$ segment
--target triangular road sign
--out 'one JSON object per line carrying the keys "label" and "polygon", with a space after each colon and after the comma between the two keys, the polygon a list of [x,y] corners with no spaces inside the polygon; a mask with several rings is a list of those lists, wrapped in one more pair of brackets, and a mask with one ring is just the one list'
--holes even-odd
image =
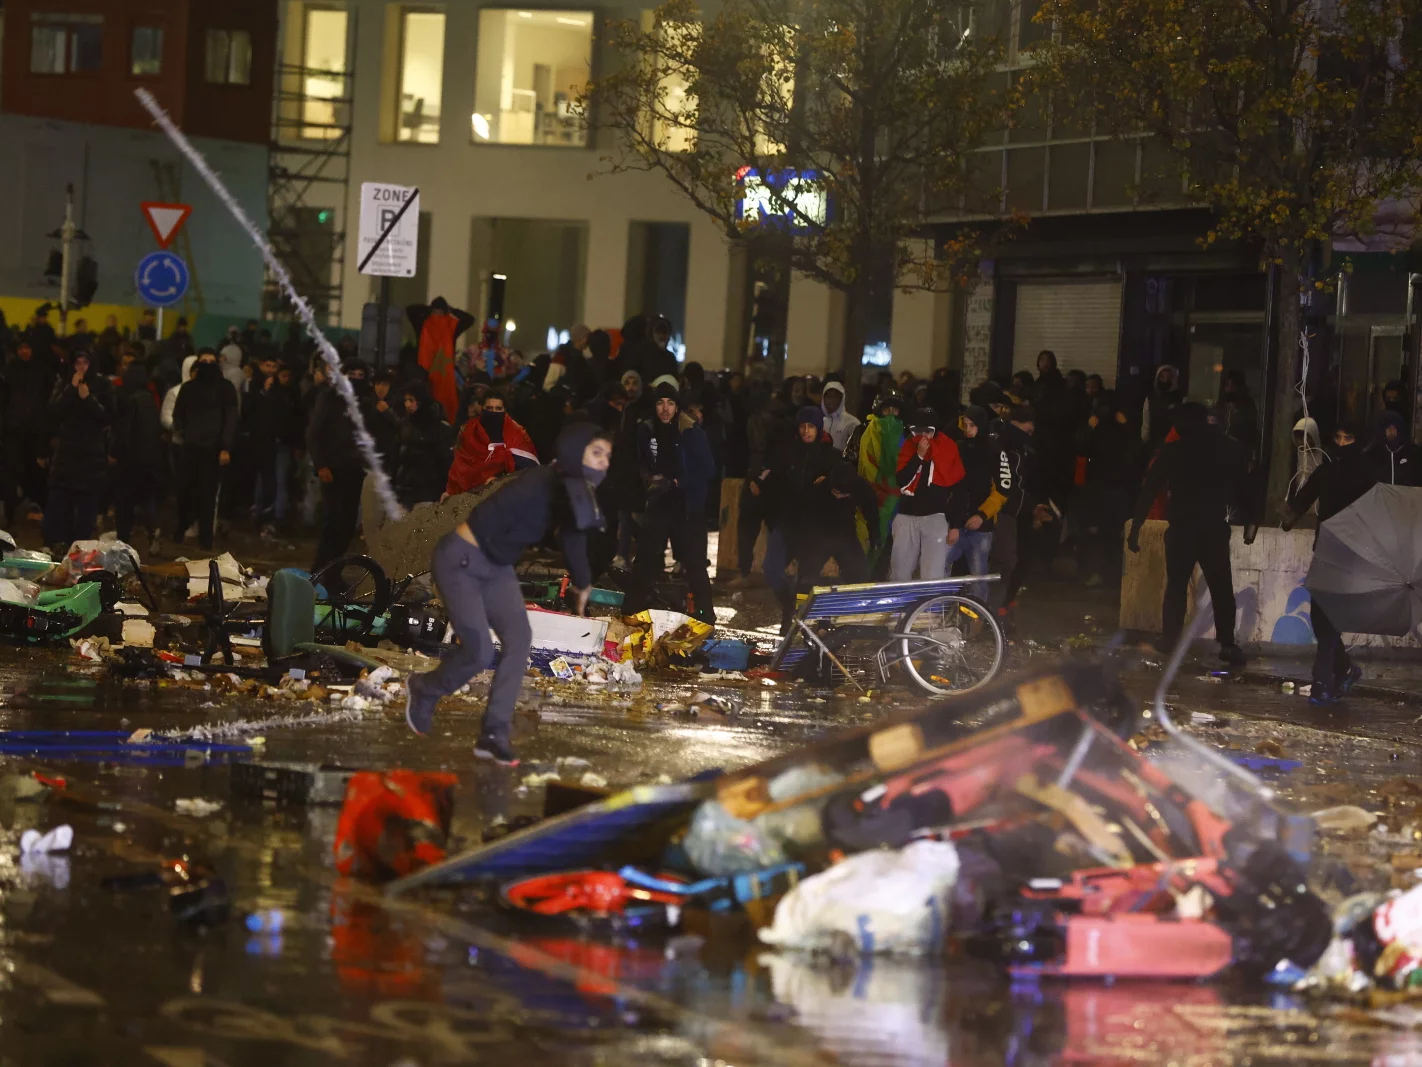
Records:
{"label": "triangular road sign", "polygon": [[176,203],[154,202],[141,202],[141,209],[161,249],[166,249],[193,210],[190,205]]}

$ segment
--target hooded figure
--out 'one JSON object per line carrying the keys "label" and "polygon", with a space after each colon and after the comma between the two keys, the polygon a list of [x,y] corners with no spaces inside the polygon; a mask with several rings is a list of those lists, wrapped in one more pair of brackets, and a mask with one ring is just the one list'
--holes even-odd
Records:
{"label": "hooded figure", "polygon": [[229,330],[229,336],[227,342],[218,353],[218,357],[221,374],[240,395],[244,382],[244,375],[242,369],[243,350],[237,340],[235,328]]}
{"label": "hooded figure", "polygon": [[1182,403],[1183,396],[1179,388],[1179,372],[1173,365],[1163,364],[1157,368],[1151,392],[1147,397],[1142,410],[1142,438],[1151,453],[1161,445],[1172,426],[1171,412]]}
{"label": "hooded figure", "polygon": [[932,408],[922,407],[914,412],[910,425],[911,434],[901,445],[898,456],[896,483],[900,494],[899,507],[892,524],[891,580],[899,582],[912,580],[914,569],[918,570],[920,580],[942,579],[945,573],[949,528],[947,515],[952,488],[964,479],[965,471],[957,445],[948,434],[937,431],[938,415]]}
{"label": "hooded figure", "polygon": [[486,406],[477,419],[470,418],[464,425],[448,476],[445,492],[450,495],[471,491],[497,478],[538,464],[538,456],[532,439],[527,430],[504,411],[490,411]]}
{"label": "hooded figure", "polygon": [[114,420],[112,430],[112,451],[115,461],[113,485],[116,511],[116,530],[119,540],[130,543],[136,511],[140,513],[150,537],[150,552],[156,552],[158,536],[156,503],[159,486],[158,474],[163,466],[162,426],[149,387],[149,372],[142,363],[133,363],[124,372],[120,388],[116,391]]}
{"label": "hooded figure", "polygon": [[[989,428],[992,417],[982,406],[970,405],[965,408],[959,421],[960,436],[957,445],[965,476],[951,494],[949,508],[950,531],[957,531],[957,536],[948,546],[945,563],[945,575],[960,557],[965,558],[969,573],[979,575],[988,574],[995,520],[1007,497],[1007,489],[1001,482],[1009,461]],[[985,602],[990,592],[986,582],[972,585],[972,595]]]}
{"label": "hooded figure", "polygon": [[48,408],[49,432],[54,442],[49,467],[48,495],[43,524],[44,536],[51,545],[62,543],[66,549],[71,541],[91,537],[108,465],[107,432],[113,416],[112,387],[108,379],[90,367],[88,352],[75,353],[71,374],[60,377]]}
{"label": "hooded figure", "polygon": [[845,404],[846,394],[843,384],[837,381],[826,381],[822,390],[821,409],[825,416],[824,429],[829,435],[832,444],[837,452],[844,453],[847,444],[854,431],[860,424],[860,420],[846,410]]}
{"label": "hooded figure", "polygon": [[1373,441],[1366,450],[1370,471],[1378,483],[1406,486],[1422,486],[1422,451],[1408,439],[1406,421],[1396,411],[1386,410],[1379,418]]}
{"label": "hooded figure", "polygon": [[1198,562],[1210,590],[1221,659],[1234,667],[1244,663],[1244,655],[1235,642],[1235,604],[1230,557],[1230,510],[1238,509],[1246,514],[1245,544],[1252,544],[1257,528],[1253,526],[1248,457],[1244,447],[1209,422],[1207,411],[1201,404],[1185,403],[1175,410],[1174,424],[1180,439],[1163,445],[1141,488],[1128,539],[1129,550],[1139,553],[1139,531],[1156,496],[1165,489],[1170,493],[1165,544],[1166,584],[1163,607],[1163,648],[1172,648],[1184,625],[1188,584]]}
{"label": "hooded figure", "polygon": [[395,488],[401,504],[408,509],[422,502],[437,502],[444,492],[453,456],[455,432],[445,420],[442,407],[431,397],[428,387],[422,382],[408,383],[400,395],[398,410],[405,413],[399,431],[398,461],[395,477]]}
{"label": "hooded figure", "polygon": [[236,436],[238,417],[237,391],[224,377],[218,363],[198,358],[192,380],[183,385],[174,406],[173,424],[175,439],[182,439],[177,464],[179,539],[195,520],[200,545],[204,550],[213,548],[213,527],[219,487]]}
{"label": "hooded figure", "polygon": [[459,642],[450,648],[434,671],[408,676],[407,722],[417,734],[428,734],[439,698],[454,692],[493,662],[491,627],[498,640],[501,653],[488,696],[475,755],[507,764],[517,763],[510,739],[515,702],[528,664],[532,633],[514,565],[529,546],[540,543],[552,529],[559,535],[577,598],[577,614],[584,613],[591,582],[585,535],[602,527],[594,490],[606,471],[611,445],[594,425],[579,422],[564,428],[556,441],[554,464],[521,470],[504,488],[483,498],[456,529],[439,540],[432,555],[431,570]]}
{"label": "hooded figure", "polygon": [[190,381],[192,376],[192,369],[197,363],[197,355],[185,357],[182,363],[181,372],[181,380],[176,384],[170,387],[164,395],[160,411],[160,422],[163,428],[173,432],[173,441],[174,445],[181,444],[181,439],[174,426],[174,415],[176,402],[184,383]]}
{"label": "hooded figure", "polygon": [[714,626],[711,586],[707,570],[707,532],[705,503],[710,484],[715,475],[715,463],[705,431],[693,418],[678,409],[678,388],[665,382],[654,389],[654,414],[637,426],[637,457],[640,477],[646,499],[644,518],[634,562],[633,586],[625,609],[633,614],[644,608],[663,569],[664,550],[670,540],[675,557],[682,565],[694,599],[695,617]]}
{"label": "hooded figure", "polygon": [[[1377,483],[1376,467],[1364,446],[1357,439],[1355,427],[1345,422],[1337,427],[1333,446],[1325,453],[1319,466],[1289,501],[1289,511],[1282,525],[1285,531],[1291,530],[1301,516],[1317,503],[1320,525],[1358,500]],[[1362,675],[1361,669],[1354,664],[1338,630],[1315,599],[1310,618],[1316,644],[1310,703],[1319,706],[1331,705],[1347,694]],[[1316,548],[1318,533],[1316,529],[1314,540]]]}

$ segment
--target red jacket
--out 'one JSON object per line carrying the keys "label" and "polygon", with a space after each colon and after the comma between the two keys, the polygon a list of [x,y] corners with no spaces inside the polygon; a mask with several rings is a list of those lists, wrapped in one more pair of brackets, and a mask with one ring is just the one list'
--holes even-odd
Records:
{"label": "red jacket", "polygon": [[446,491],[450,495],[471,491],[500,476],[528,466],[539,465],[536,451],[528,432],[510,417],[505,416],[502,441],[491,442],[483,426],[477,418],[471,418],[465,424],[460,436],[448,477]]}

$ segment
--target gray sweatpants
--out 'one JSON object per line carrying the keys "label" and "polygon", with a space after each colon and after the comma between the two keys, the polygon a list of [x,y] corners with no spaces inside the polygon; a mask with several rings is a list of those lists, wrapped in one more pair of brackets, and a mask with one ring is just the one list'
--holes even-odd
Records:
{"label": "gray sweatpants", "polygon": [[948,526],[947,518],[943,513],[922,516],[895,515],[891,529],[893,541],[891,554],[890,579],[895,582],[912,581],[915,565],[919,572],[919,580],[941,579],[945,576]]}
{"label": "gray sweatpants", "polygon": [[528,666],[532,635],[520,586],[513,567],[493,563],[482,550],[452,532],[440,539],[433,553],[431,568],[443,605],[460,643],[447,649],[437,669],[419,676],[420,690],[441,697],[453,693],[492,663],[495,651],[489,628],[499,636],[501,654],[489,693],[480,736],[495,736],[508,742],[518,693]]}

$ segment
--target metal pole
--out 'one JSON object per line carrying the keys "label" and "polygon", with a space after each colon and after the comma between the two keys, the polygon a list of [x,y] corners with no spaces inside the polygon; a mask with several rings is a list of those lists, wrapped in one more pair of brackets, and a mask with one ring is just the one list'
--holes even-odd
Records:
{"label": "metal pole", "polygon": [[73,216],[73,185],[68,183],[66,190],[65,218],[61,228],[62,252],[60,290],[60,336],[67,336],[67,316],[69,311],[72,242],[77,231]]}
{"label": "metal pole", "polygon": [[164,308],[160,306],[157,311],[156,340],[162,342],[163,334]]}
{"label": "metal pole", "polygon": [[391,284],[389,275],[382,275],[380,279],[378,306],[378,315],[376,329],[376,350],[375,363],[377,371],[384,368],[386,343],[388,310],[390,303],[390,292]]}

